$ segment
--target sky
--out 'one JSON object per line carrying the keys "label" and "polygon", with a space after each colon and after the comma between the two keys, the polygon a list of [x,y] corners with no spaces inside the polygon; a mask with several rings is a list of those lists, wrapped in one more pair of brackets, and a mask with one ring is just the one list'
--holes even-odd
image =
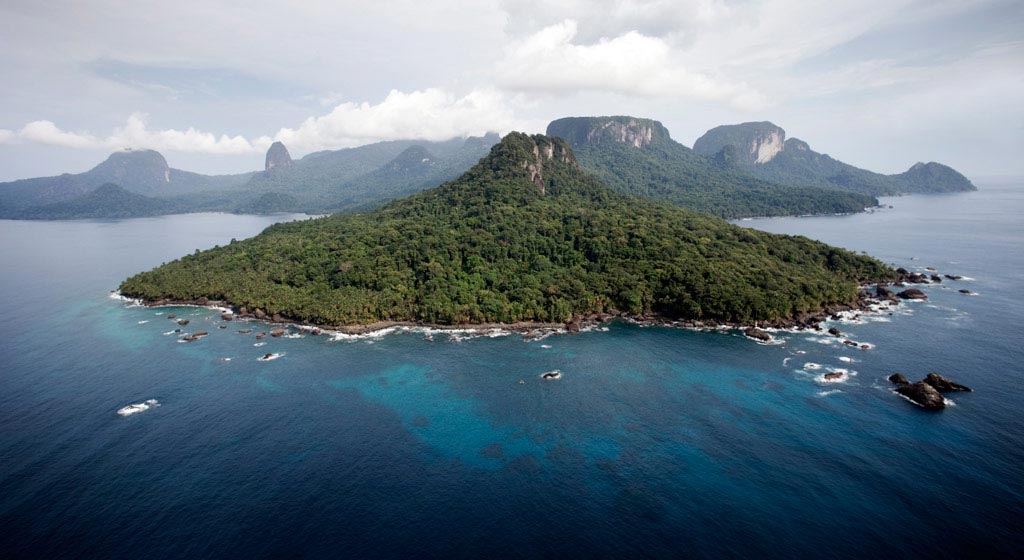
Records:
{"label": "sky", "polygon": [[1024,174],[1024,3],[1017,0],[834,0],[829,2],[782,0],[498,0],[322,2],[92,0],[88,2],[3,0],[0,9],[0,181],[88,170],[116,150],[150,148],[162,152],[173,167],[205,173],[234,173],[262,168],[265,149],[276,139],[284,142],[293,156],[405,137],[437,140],[496,131],[543,132],[548,121],[565,116],[630,115],[661,120],[676,140],[689,146],[708,129],[723,124],[770,120],[818,151],[878,172],[898,173],[918,161],[940,161],[974,177]]}

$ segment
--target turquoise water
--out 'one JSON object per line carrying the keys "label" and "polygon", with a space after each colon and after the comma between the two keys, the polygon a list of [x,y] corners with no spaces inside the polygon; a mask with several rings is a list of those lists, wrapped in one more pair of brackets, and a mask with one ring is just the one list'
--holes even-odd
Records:
{"label": "turquoise water", "polygon": [[[256,340],[235,330],[265,325],[234,323],[222,331],[215,311],[195,308],[153,309],[130,307],[107,296],[123,277],[192,251],[253,235],[277,218],[196,214],[111,222],[0,222],[3,361],[0,366],[0,550],[11,556],[269,557],[322,555],[360,557],[628,557],[1015,556],[1023,543],[1018,528],[1024,503],[1024,421],[1020,419],[1022,338],[1013,326],[1024,287],[1024,189],[995,186],[971,194],[890,199],[893,209],[847,217],[753,220],[740,225],[808,236],[869,253],[906,268],[930,266],[972,279],[926,288],[931,299],[867,321],[837,325],[853,339],[874,344],[871,350],[851,349],[822,336],[781,334],[782,345],[758,345],[732,332],[712,333],[614,323],[606,330],[529,341],[518,335],[473,337],[416,331],[342,341],[325,336]],[[884,377],[897,370],[917,378],[934,369],[977,390],[952,396],[955,405],[940,413],[926,413],[894,395]],[[187,318],[211,335],[193,344],[177,343],[168,311]],[[824,384],[820,374],[838,366],[852,371],[844,383]],[[149,399],[160,405],[124,418],[116,410]],[[558,368],[561,379],[544,381],[538,376]],[[267,352],[284,354],[272,362],[256,361]]]}

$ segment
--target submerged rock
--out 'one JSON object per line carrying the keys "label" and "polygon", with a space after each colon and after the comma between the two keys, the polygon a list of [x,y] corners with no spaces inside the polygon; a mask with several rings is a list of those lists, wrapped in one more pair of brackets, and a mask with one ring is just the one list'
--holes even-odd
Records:
{"label": "submerged rock", "polygon": [[962,280],[963,276],[946,274],[944,275],[947,279],[957,281]]}
{"label": "submerged rock", "polygon": [[967,295],[973,295],[976,293],[968,289],[960,289],[959,292],[960,293]]}
{"label": "submerged rock", "polygon": [[955,382],[941,375],[931,371],[922,382],[934,387],[938,392],[944,392],[965,391],[970,392],[973,390],[964,385]]}
{"label": "submerged rock", "polygon": [[844,372],[840,372],[832,372],[826,373],[823,377],[825,381],[835,381],[842,380],[844,376]]}
{"label": "submerged rock", "polygon": [[835,327],[830,327],[827,332],[832,335],[836,337],[841,337],[842,333]]}
{"label": "submerged rock", "polygon": [[188,325],[190,321],[187,319],[179,319],[177,322],[177,324],[184,326],[184,325]]}
{"label": "submerged rock", "polygon": [[945,408],[945,402],[939,391],[927,383],[921,381],[916,383],[899,386],[896,390],[896,392],[906,397],[916,404],[928,410],[940,410]]}

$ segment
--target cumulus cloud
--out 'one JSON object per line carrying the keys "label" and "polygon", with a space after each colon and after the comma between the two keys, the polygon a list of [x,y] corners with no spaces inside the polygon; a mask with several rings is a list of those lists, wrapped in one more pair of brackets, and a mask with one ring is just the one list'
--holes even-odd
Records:
{"label": "cumulus cloud", "polygon": [[165,151],[233,155],[262,152],[271,142],[267,136],[249,140],[241,136],[216,135],[190,127],[186,130],[151,130],[147,128],[144,114],[132,114],[123,127],[116,128],[109,136],[101,137],[85,132],[65,131],[49,120],[42,120],[30,122],[17,131],[0,131],[0,142],[10,142],[23,141],[72,148],[118,150],[128,148],[146,148]]}
{"label": "cumulus cloud", "polygon": [[391,139],[443,140],[466,135],[480,135],[490,131],[504,132],[515,128],[515,119],[509,98],[497,91],[490,89],[475,90],[461,97],[439,89],[433,88],[406,93],[394,89],[379,104],[345,102],[338,105],[327,115],[309,118],[296,128],[282,128],[274,137],[299,151],[350,146]]}
{"label": "cumulus cloud", "polygon": [[631,31],[610,39],[606,38],[591,44],[579,44],[574,41],[578,32],[577,21],[565,20],[512,43],[505,51],[505,57],[499,65],[501,72],[500,81],[505,87],[521,90],[563,92],[568,91],[599,91],[634,95],[668,97],[687,97],[709,100],[723,100],[740,109],[751,110],[760,108],[766,103],[762,95],[746,85],[734,83],[700,72],[691,71],[675,62],[670,44],[662,39]]}
{"label": "cumulus cloud", "polygon": [[106,136],[64,130],[51,121],[41,120],[28,123],[18,131],[0,130],[0,142],[29,142],[73,148],[117,150],[127,148],[145,148],[171,152],[235,155],[258,153],[266,150],[274,139],[282,141],[296,152],[349,147],[385,140],[402,139],[443,140],[461,136],[480,135],[493,131],[504,132],[517,128],[513,108],[516,100],[494,89],[474,90],[461,97],[440,89],[433,88],[408,92],[393,90],[378,104],[347,102],[338,104],[327,114],[307,119],[295,128],[282,128],[272,137],[268,135],[252,138],[207,132],[191,127],[185,130],[153,130],[147,127],[144,114],[132,114],[124,125]]}

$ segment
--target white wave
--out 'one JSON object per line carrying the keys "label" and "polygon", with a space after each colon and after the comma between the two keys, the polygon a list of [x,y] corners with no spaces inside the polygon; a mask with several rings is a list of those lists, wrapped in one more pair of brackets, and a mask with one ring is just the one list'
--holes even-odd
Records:
{"label": "white wave", "polygon": [[282,335],[281,339],[282,338],[293,339],[297,339],[304,338],[304,335],[297,333],[290,333],[288,334]]}
{"label": "white wave", "polygon": [[552,346],[548,344],[546,344],[539,346],[543,349],[551,349],[552,347]]}
{"label": "white wave", "polygon": [[334,342],[343,341],[349,342],[361,340],[365,340],[384,337],[399,330],[399,327],[389,327],[361,334],[351,334],[340,332],[331,332],[330,335],[331,336],[330,341]]}
{"label": "white wave", "polygon": [[261,347],[267,344],[265,343],[267,342],[258,342],[253,344],[254,347]]}
{"label": "white wave", "polygon": [[842,393],[843,391],[839,389],[831,389],[833,390],[828,390],[817,392],[818,396],[823,397],[835,394]]}
{"label": "white wave", "polygon": [[256,359],[262,362],[271,361],[282,357],[285,353],[269,353],[263,356]]}
{"label": "white wave", "polygon": [[141,325],[149,322],[149,320],[139,320],[141,321],[137,321],[137,324]]}
{"label": "white wave", "polygon": [[790,357],[788,357],[784,359],[782,365],[785,367],[792,358]]}
{"label": "white wave", "polygon": [[839,374],[839,376],[835,378],[829,379],[824,376],[829,374],[823,374],[815,377],[815,381],[821,384],[827,384],[844,383],[848,381],[851,376],[855,376],[858,372],[841,368],[834,368],[828,373]]}
{"label": "white wave", "polygon": [[803,369],[806,370],[819,370],[823,367],[821,364],[810,362],[808,362],[804,364]]}
{"label": "white wave", "polygon": [[562,373],[558,369],[550,371],[541,374],[541,378],[546,380],[555,379],[560,379]]}
{"label": "white wave", "polygon": [[943,397],[943,401],[946,406],[948,407],[957,406],[955,402],[951,399]]}
{"label": "white wave", "polygon": [[850,357],[845,356],[841,356],[837,358],[839,359],[838,360],[845,363],[853,363],[858,361]]}
{"label": "white wave", "polygon": [[179,334],[179,331],[174,330],[170,330],[172,331],[169,331],[162,333],[164,336],[168,336],[176,334]]}
{"label": "white wave", "polygon": [[130,404],[117,410],[117,414],[121,416],[128,416],[148,410],[153,407],[159,406],[159,402],[155,399],[150,399],[143,402]]}

